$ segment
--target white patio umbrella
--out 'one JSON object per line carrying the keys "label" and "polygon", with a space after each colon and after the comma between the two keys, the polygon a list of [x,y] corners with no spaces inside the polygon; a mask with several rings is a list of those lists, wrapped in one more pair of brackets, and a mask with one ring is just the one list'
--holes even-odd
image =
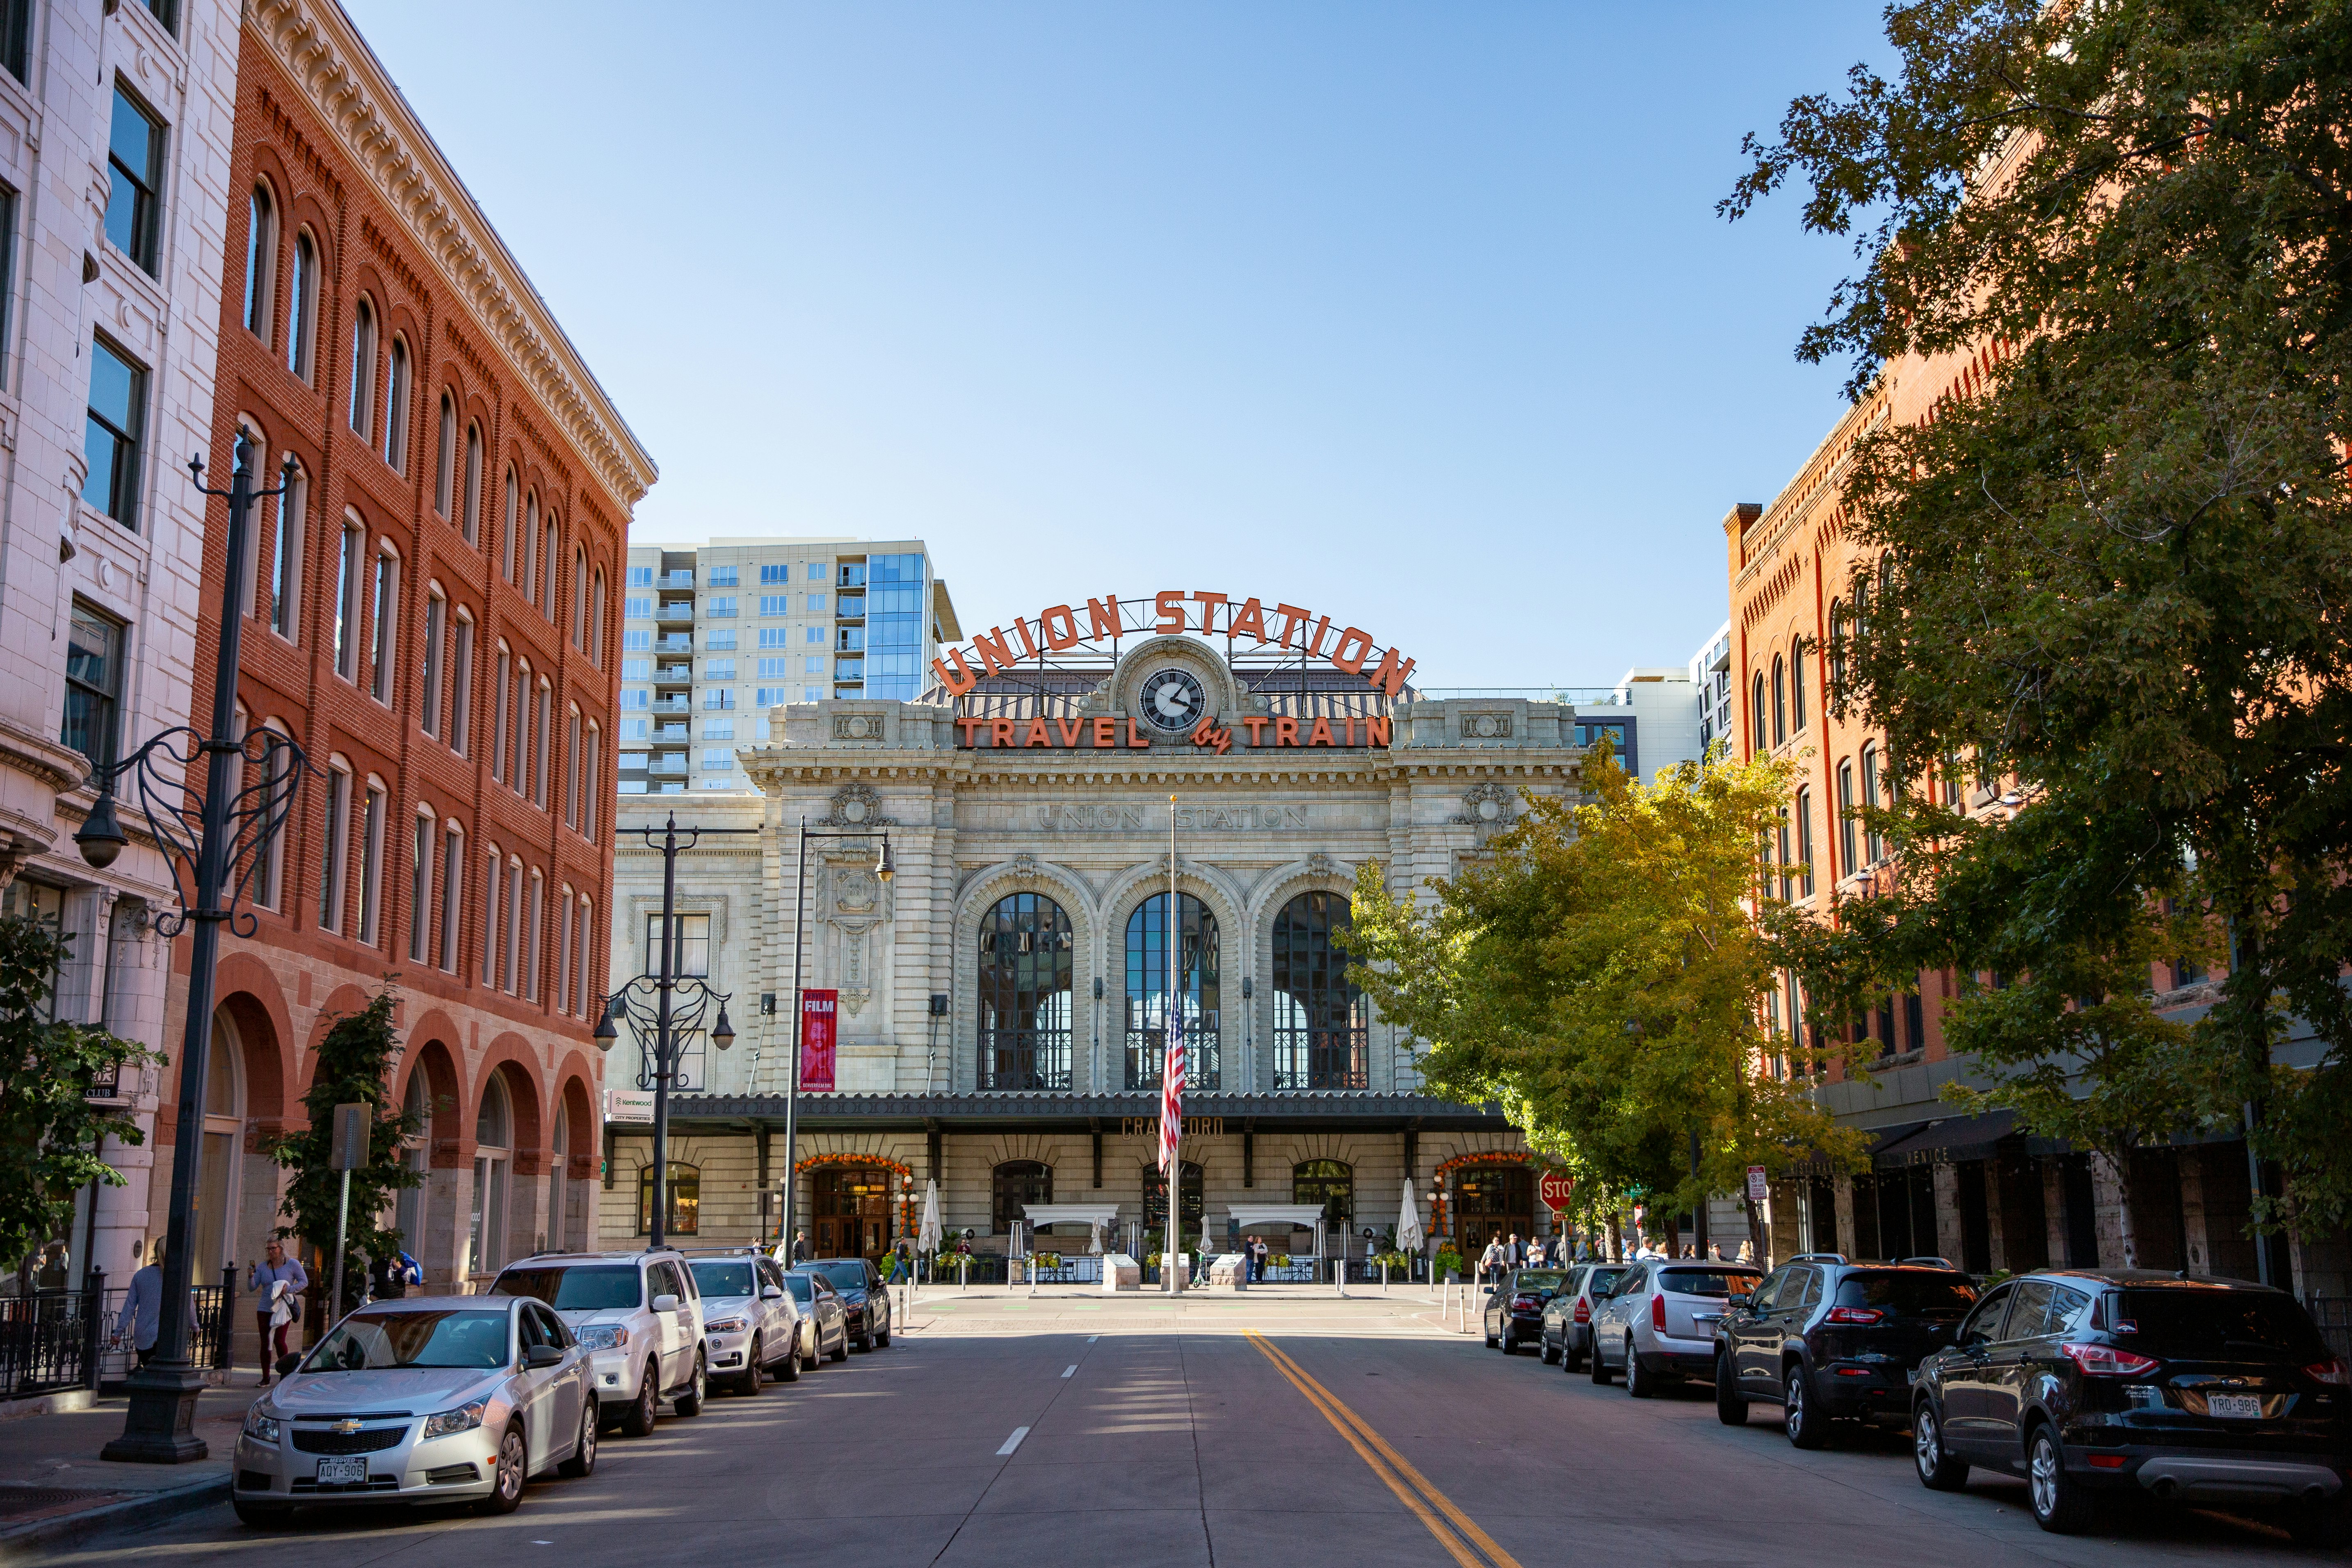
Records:
{"label": "white patio umbrella", "polygon": [[919,1250],[937,1254],[943,1237],[936,1180],[927,1180],[925,1199],[919,1225],[917,1245]]}
{"label": "white patio umbrella", "polygon": [[1412,1180],[1408,1179],[1403,1183],[1402,1206],[1397,1230],[1397,1244],[1400,1250],[1409,1254],[1417,1253],[1423,1246],[1425,1238],[1418,1213],[1415,1192]]}

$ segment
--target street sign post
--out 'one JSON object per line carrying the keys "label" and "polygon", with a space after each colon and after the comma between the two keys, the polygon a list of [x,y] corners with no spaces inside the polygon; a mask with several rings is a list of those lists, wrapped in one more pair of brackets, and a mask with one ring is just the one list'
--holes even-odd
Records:
{"label": "street sign post", "polygon": [[1556,1212],[1567,1209],[1571,1202],[1575,1178],[1561,1172],[1546,1172],[1542,1176],[1539,1184],[1540,1196],[1546,1206]]}
{"label": "street sign post", "polygon": [[1767,1169],[1761,1165],[1752,1165],[1747,1168],[1747,1194],[1750,1203],[1760,1203],[1766,1201],[1769,1192]]}
{"label": "street sign post", "polygon": [[341,1173],[337,1237],[331,1287],[330,1330],[340,1318],[348,1212],[352,1171],[368,1164],[373,1107],[366,1103],[345,1103],[335,1106],[331,1125],[331,1169]]}

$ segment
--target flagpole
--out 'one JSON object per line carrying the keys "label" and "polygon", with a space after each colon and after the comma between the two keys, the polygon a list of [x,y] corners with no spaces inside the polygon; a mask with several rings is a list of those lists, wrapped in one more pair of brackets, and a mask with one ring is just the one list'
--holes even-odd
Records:
{"label": "flagpole", "polygon": [[[1169,1012],[1165,1019],[1167,1048],[1163,1058],[1163,1095],[1174,1095],[1174,1077],[1183,1060],[1178,1054],[1182,1047],[1181,975],[1181,915],[1177,880],[1176,795],[1171,794],[1169,942]],[[1163,1107],[1163,1121],[1173,1122],[1168,1136],[1163,1139],[1168,1204],[1167,1241],[1163,1263],[1170,1293],[1181,1293],[1177,1261],[1181,1202],[1181,1098]]]}

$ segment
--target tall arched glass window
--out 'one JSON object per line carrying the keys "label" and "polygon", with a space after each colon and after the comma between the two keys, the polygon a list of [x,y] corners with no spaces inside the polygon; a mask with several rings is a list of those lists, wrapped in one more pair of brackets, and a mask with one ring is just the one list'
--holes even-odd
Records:
{"label": "tall arched glass window", "polygon": [[251,194],[249,207],[247,258],[243,316],[247,329],[267,342],[269,337],[277,239],[274,204],[267,185],[256,184]]}
{"label": "tall arched glass window", "polygon": [[1072,1088],[1072,1040],[1074,950],[1072,930],[1065,911],[1050,898],[1022,892],[1000,900],[982,918],[978,937],[979,1087],[983,1089],[1066,1090]]}
{"label": "tall arched glass window", "polygon": [[1752,685],[1751,717],[1752,748],[1755,752],[1760,753],[1769,749],[1767,735],[1767,703],[1766,679],[1763,671],[1758,670],[1753,677]]}
{"label": "tall arched glass window", "polygon": [[[1170,1010],[1170,896],[1163,892],[1146,899],[1131,914],[1126,931],[1126,1088],[1130,1090],[1160,1089]],[[1177,909],[1179,1016],[1187,1045],[1187,1087],[1202,1089],[1219,1089],[1219,935],[1217,919],[1197,897],[1183,893]]]}
{"label": "tall arched glass window", "polygon": [[363,440],[372,439],[374,425],[375,376],[377,358],[375,321],[370,301],[363,297],[357,305],[352,339],[349,416],[350,428]]}
{"label": "tall arched glass window", "polygon": [[505,1261],[506,1211],[512,1150],[512,1117],[502,1075],[493,1072],[485,1083],[475,1131],[476,1152],[471,1203],[467,1273],[494,1274]]}
{"label": "tall arched glass window", "polygon": [[1369,1007],[1365,997],[1346,977],[1347,955],[1334,947],[1332,935],[1350,929],[1350,908],[1347,895],[1315,889],[1290,900],[1276,917],[1272,932],[1274,1030],[1274,1087],[1277,1089],[1360,1089],[1368,1088]]}
{"label": "tall arched glass window", "polygon": [[1786,674],[1784,660],[1776,655],[1773,661],[1770,702],[1772,743],[1777,747],[1785,741],[1787,734]]}
{"label": "tall arched glass window", "polygon": [[1790,656],[1791,724],[1792,731],[1801,732],[1808,725],[1808,714],[1804,667],[1805,650],[1802,637],[1792,639]]}
{"label": "tall arched glass window", "polygon": [[313,380],[315,328],[319,267],[315,243],[307,230],[298,235],[293,252],[292,287],[289,291],[289,326],[287,363],[289,371],[307,382]]}
{"label": "tall arched glass window", "polygon": [[1341,1253],[1354,1216],[1352,1166],[1338,1160],[1322,1159],[1301,1162],[1294,1165],[1292,1203],[1296,1205],[1318,1204],[1322,1207],[1327,1237],[1341,1241]]}

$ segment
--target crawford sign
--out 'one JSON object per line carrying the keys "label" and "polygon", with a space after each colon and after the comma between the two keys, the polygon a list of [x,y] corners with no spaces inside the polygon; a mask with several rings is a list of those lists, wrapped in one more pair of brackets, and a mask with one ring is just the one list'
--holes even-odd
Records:
{"label": "crawford sign", "polygon": [[1086,642],[1132,635],[1172,635],[1193,631],[1296,652],[1307,659],[1320,659],[1343,673],[1362,676],[1368,685],[1391,698],[1400,695],[1415,664],[1392,648],[1380,649],[1370,634],[1353,626],[1334,628],[1328,616],[1278,600],[1269,610],[1255,595],[1238,600],[1219,592],[1161,590],[1152,597],[1153,621],[1140,627],[1123,627],[1120,601],[1115,596],[1086,600],[1083,613],[1066,603],[1046,607],[1032,619],[1016,618],[1010,634],[1000,626],[971,638],[971,659],[962,647],[950,647],[931,667],[944,687],[958,698],[972,690],[982,675],[1013,671],[1024,659],[1038,659]]}

